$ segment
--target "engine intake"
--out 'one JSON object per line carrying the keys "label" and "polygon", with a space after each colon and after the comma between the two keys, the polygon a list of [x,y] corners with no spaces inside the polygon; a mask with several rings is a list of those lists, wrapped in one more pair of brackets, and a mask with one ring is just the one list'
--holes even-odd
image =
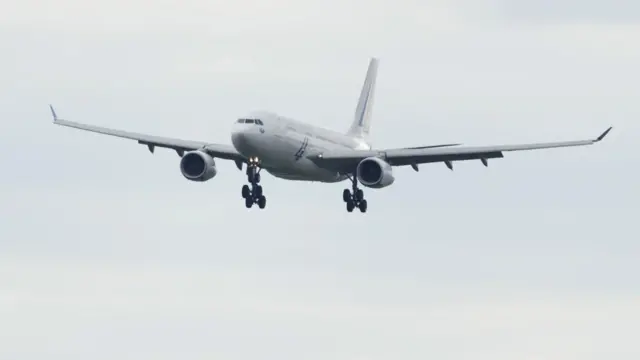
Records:
{"label": "engine intake", "polygon": [[193,181],[200,181],[198,182],[206,181],[216,176],[217,172],[216,166],[213,157],[204,152],[198,150],[192,152],[186,153],[182,158],[180,162],[180,169],[183,176],[187,179]]}
{"label": "engine intake", "polygon": [[392,166],[380,158],[374,157],[370,157],[362,160],[357,167],[357,177],[360,183],[371,188],[382,188],[391,185],[395,179],[392,173]]}

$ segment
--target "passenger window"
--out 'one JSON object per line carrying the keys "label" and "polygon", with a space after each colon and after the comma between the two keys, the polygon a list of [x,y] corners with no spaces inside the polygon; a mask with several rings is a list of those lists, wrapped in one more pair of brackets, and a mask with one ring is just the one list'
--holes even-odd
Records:
{"label": "passenger window", "polygon": [[249,124],[253,124],[254,122],[254,120],[252,119],[247,119],[246,118],[245,123]]}

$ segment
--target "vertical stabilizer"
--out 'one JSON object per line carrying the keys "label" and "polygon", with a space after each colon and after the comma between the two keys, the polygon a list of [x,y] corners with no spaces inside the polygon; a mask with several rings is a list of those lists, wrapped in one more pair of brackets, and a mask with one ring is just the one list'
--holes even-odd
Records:
{"label": "vertical stabilizer", "polygon": [[347,133],[348,135],[365,139],[368,139],[371,121],[372,108],[374,97],[375,87],[378,65],[378,58],[371,58],[369,64],[365,79],[356,108],[352,124]]}

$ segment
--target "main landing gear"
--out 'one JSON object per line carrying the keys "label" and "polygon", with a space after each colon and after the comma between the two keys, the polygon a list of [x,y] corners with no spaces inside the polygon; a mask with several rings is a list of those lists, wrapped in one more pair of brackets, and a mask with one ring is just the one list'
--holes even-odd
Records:
{"label": "main landing gear", "polygon": [[250,185],[243,185],[242,190],[242,196],[245,200],[245,204],[247,208],[251,208],[256,203],[260,209],[264,209],[266,205],[266,198],[263,193],[263,189],[261,185],[259,185],[260,179],[260,175],[259,158],[250,158],[248,163],[246,172],[248,181]]}
{"label": "main landing gear", "polygon": [[346,204],[346,208],[348,212],[352,212],[356,206],[364,214],[367,210],[367,200],[364,199],[364,195],[362,190],[358,188],[357,180],[355,176],[352,178],[350,178],[352,182],[352,192],[348,189],[344,189],[343,194],[343,200]]}

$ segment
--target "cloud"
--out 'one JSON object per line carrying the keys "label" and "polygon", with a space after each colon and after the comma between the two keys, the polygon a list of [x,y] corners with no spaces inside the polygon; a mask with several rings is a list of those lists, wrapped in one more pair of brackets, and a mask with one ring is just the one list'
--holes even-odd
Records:
{"label": "cloud", "polygon": [[548,0],[541,0],[539,1],[499,1],[500,6],[506,15],[514,20],[523,21],[529,21],[543,23],[581,23],[604,24],[640,24],[640,6],[636,1],[622,0],[617,0],[604,2],[591,0],[587,1],[569,0],[556,1]]}
{"label": "cloud", "polygon": [[[596,359],[599,353],[615,354],[629,360],[635,325],[640,318],[636,298],[608,296],[587,298],[540,294],[534,298],[515,296],[499,291],[486,298],[472,292],[457,293],[458,300],[445,300],[442,294],[453,295],[447,288],[422,289],[417,292],[441,292],[424,303],[401,305],[381,304],[376,298],[358,297],[359,290],[339,286],[323,275],[262,273],[216,270],[206,267],[141,265],[133,266],[88,264],[32,263],[26,271],[24,261],[3,263],[1,273],[4,287],[0,301],[4,320],[14,325],[2,329],[2,337],[14,340],[3,346],[3,353],[31,352],[29,342],[34,339],[45,339],[52,354],[80,355],[90,349],[68,340],[80,337],[90,339],[100,335],[117,346],[134,346],[140,358],[151,358],[155,348],[168,350],[160,358],[168,358],[184,344],[198,347],[184,350],[199,359],[212,351],[235,359],[250,354],[250,347],[238,347],[239,335],[259,346],[267,346],[269,353],[282,352],[284,357],[299,356],[314,358],[335,354],[340,358],[380,358],[396,353],[416,359],[419,353],[447,352],[452,357],[467,356],[473,352],[478,359],[506,359],[510,357],[556,359],[579,356]],[[393,282],[385,279],[353,279],[348,282],[363,280],[381,289],[394,287]],[[147,340],[168,335],[175,337],[171,341],[141,349],[140,345],[151,345]],[[114,351],[105,349],[97,358],[108,358]],[[325,346],[311,345],[317,339],[324,339]],[[292,284],[303,285],[293,292],[288,288]],[[454,346],[464,337],[466,346]],[[212,343],[194,343],[204,340],[209,336]]]}
{"label": "cloud", "polygon": [[[299,37],[322,29],[325,34],[338,33],[349,28],[350,33],[379,29],[382,24],[397,21],[396,15],[406,15],[409,22],[418,20],[418,16],[442,26],[453,23],[458,10],[448,1],[434,1],[428,4],[415,1],[407,1],[403,4],[416,12],[412,13],[383,1],[317,1],[301,3],[289,0],[279,0],[267,4],[254,0],[246,0],[235,2],[190,0],[179,2],[171,1],[151,2],[140,0],[127,2],[119,1],[99,1],[90,6],[78,0],[66,0],[59,2],[44,0],[31,0],[9,5],[1,18],[5,27],[11,26],[24,29],[42,27],[52,30],[74,31],[81,27],[85,33],[131,34],[138,33],[175,33],[180,34],[197,32],[205,35],[243,36],[262,36],[266,33],[279,33],[283,35],[294,30]],[[360,24],[370,26],[358,28]],[[34,13],[33,8],[39,9]]]}

